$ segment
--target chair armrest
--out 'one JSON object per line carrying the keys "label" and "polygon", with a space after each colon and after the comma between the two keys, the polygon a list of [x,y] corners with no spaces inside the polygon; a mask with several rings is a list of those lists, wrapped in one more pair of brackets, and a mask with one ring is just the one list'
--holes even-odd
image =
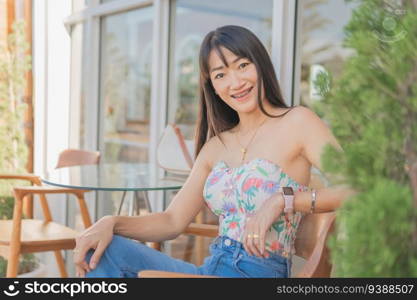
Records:
{"label": "chair armrest", "polygon": [[40,185],[41,183],[39,176],[38,176],[34,174],[14,174],[10,173],[8,174],[0,174],[0,179],[22,180],[26,180],[31,182],[34,184]]}
{"label": "chair armrest", "polygon": [[67,194],[67,193],[76,195],[77,196],[81,195],[89,191],[87,190],[76,189],[66,188],[60,188],[45,186],[30,186],[26,187],[22,186],[23,187],[15,187],[14,190],[15,194],[17,194],[22,198],[27,195],[30,194],[42,194],[40,195],[49,194]]}
{"label": "chair armrest", "polygon": [[138,272],[138,277],[141,278],[221,278],[216,276],[203,275],[199,275],[182,273],[172,272],[153,270],[145,270]]}
{"label": "chair armrest", "polygon": [[191,223],[184,231],[183,234],[188,234],[201,236],[210,237],[217,237],[219,228],[218,229],[218,225],[204,224],[195,223]]}

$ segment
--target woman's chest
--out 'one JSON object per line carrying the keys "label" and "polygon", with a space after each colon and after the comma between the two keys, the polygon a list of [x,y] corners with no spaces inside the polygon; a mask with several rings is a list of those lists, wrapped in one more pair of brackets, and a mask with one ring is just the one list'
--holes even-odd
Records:
{"label": "woman's chest", "polygon": [[203,194],[206,201],[213,212],[217,214],[230,213],[250,213],[256,211],[263,203],[267,199],[276,193],[281,186],[289,186],[302,191],[304,187],[284,172],[280,166],[269,160],[260,158],[256,158],[237,167],[229,167],[225,161],[219,161],[213,168],[206,181]]}
{"label": "woman's chest", "polygon": [[[237,142],[236,136],[232,134],[226,135],[225,144],[219,150],[213,162],[213,166],[220,161],[225,161],[228,167],[235,168],[243,165],[256,159],[262,159],[279,166],[282,171],[290,177],[301,184],[305,185],[309,185],[311,163],[302,155],[303,150],[302,141],[298,138],[296,133],[288,134],[282,129],[275,129],[272,127],[265,131],[255,138],[251,144],[247,145]],[[245,150],[245,156],[242,155]]]}

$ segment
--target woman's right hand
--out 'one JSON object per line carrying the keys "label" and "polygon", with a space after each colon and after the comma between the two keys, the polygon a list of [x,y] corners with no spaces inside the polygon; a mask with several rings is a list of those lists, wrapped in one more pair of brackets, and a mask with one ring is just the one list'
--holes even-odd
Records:
{"label": "woman's right hand", "polygon": [[[85,277],[85,273],[90,271],[95,268],[105,250],[112,240],[113,237],[114,219],[112,216],[105,216],[81,233],[76,239],[76,245],[74,251],[74,262],[76,266],[76,273],[77,277]],[[85,259],[87,253],[90,249],[94,249],[94,253],[91,258],[88,265]]]}

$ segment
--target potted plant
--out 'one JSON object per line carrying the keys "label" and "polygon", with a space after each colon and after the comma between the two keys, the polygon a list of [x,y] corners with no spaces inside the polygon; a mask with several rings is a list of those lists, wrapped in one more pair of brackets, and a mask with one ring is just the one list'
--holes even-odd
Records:
{"label": "potted plant", "polygon": [[[27,53],[28,46],[25,38],[24,21],[17,21],[13,26],[13,32],[7,37],[7,43],[0,45],[0,151],[0,173],[26,173],[27,155],[28,151],[24,136],[23,124],[26,105],[23,98],[26,85],[26,74],[31,66],[31,57]],[[12,189],[14,185],[22,185],[22,181],[0,180],[0,219],[11,219],[13,214],[14,199],[12,195]],[[30,272],[36,269],[39,265],[37,258],[32,254],[22,254],[19,269],[19,274]],[[0,257],[0,277],[4,277],[6,272],[7,262],[4,258]]]}
{"label": "potted plant", "polygon": [[[417,45],[417,1],[391,1],[361,0],[350,21],[345,28],[346,37],[344,45],[354,50],[355,54],[346,61],[341,77],[333,82],[329,74],[323,74],[315,81],[324,99],[315,106],[316,111],[329,121],[337,139],[341,142],[344,153],[338,153],[329,148],[324,152],[323,159],[324,170],[333,183],[345,183],[360,192],[344,203],[337,213],[337,234],[329,241],[335,277],[417,277],[417,55],[415,49]],[[343,179],[338,182],[336,178]]]}

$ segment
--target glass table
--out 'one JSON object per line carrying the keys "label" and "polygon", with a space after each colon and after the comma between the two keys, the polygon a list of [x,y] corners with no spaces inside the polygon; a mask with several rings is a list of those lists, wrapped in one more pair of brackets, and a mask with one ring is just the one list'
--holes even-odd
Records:
{"label": "glass table", "polygon": [[99,191],[123,191],[123,195],[117,213],[119,215],[125,199],[126,192],[130,191],[134,192],[135,199],[134,204],[129,211],[129,215],[140,215],[138,192],[143,192],[146,207],[149,212],[152,211],[147,192],[154,190],[176,190],[181,188],[186,179],[185,175],[160,176],[162,170],[158,165],[149,163],[139,163],[135,164],[129,163],[102,163],[95,165],[89,165],[66,167],[54,170],[50,172],[45,176],[41,178],[42,182],[49,185],[69,188]]}

